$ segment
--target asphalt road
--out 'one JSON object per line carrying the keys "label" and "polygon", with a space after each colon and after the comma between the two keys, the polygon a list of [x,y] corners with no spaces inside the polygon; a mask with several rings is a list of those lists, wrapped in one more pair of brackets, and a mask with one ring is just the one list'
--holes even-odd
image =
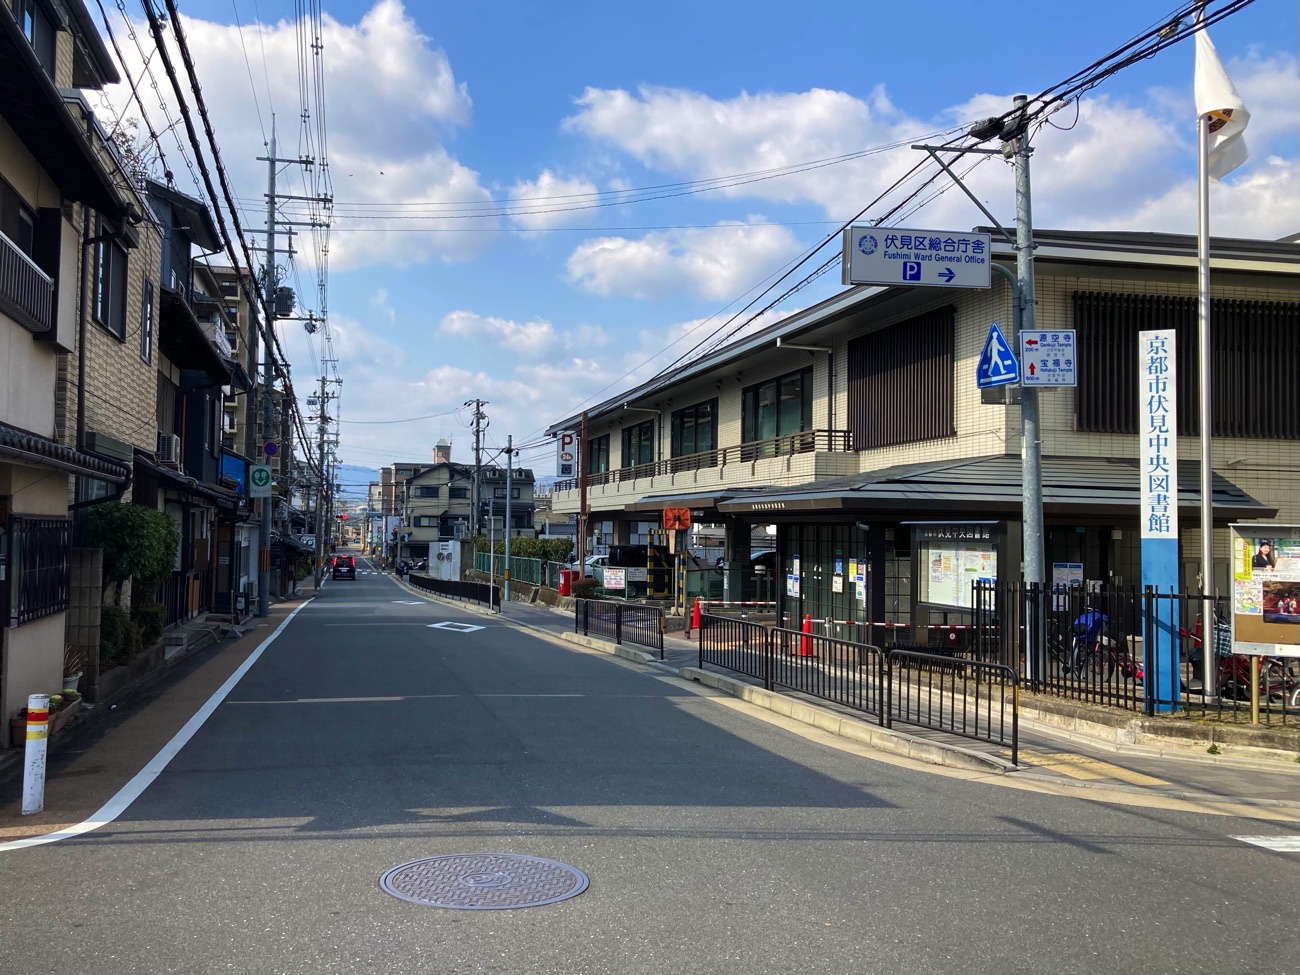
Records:
{"label": "asphalt road", "polygon": [[[478,614],[414,599],[385,576],[363,573],[356,582],[333,581],[299,613],[154,783],[111,825],[70,841],[0,854],[0,972],[233,972],[1286,972],[1300,969],[1293,944],[1300,857],[1243,844],[1235,835],[1296,832],[1266,824],[1020,792],[881,763],[792,733],[675,680],[605,656],[566,648]],[[590,876],[590,889],[570,901],[526,910],[475,912],[418,907],[382,893],[377,881],[388,868],[420,858],[470,852],[524,853],[572,864]],[[482,627],[467,633],[432,627],[444,621]]]}

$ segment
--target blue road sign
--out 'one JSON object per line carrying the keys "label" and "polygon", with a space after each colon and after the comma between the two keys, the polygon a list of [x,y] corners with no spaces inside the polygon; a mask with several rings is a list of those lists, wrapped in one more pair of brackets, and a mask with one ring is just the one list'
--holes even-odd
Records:
{"label": "blue road sign", "polygon": [[977,387],[987,388],[1019,383],[1020,379],[1019,363],[996,322],[992,323],[976,371]]}

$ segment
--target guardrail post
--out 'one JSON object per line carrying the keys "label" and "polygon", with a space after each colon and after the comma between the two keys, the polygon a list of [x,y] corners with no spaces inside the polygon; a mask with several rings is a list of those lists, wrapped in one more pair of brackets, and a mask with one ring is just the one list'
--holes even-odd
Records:
{"label": "guardrail post", "polygon": [[765,632],[766,636],[763,649],[764,655],[764,687],[769,691],[773,689],[772,665],[774,640],[772,631],[765,627]]}
{"label": "guardrail post", "polygon": [[889,651],[885,650],[881,655],[880,667],[881,683],[880,699],[881,703],[881,727],[892,728],[892,671]]}
{"label": "guardrail post", "polygon": [[582,610],[582,631],[584,636],[589,636],[589,611],[590,601],[585,599],[581,600]]}
{"label": "guardrail post", "polygon": [[616,645],[622,645],[623,616],[623,604],[615,604],[615,639]]}

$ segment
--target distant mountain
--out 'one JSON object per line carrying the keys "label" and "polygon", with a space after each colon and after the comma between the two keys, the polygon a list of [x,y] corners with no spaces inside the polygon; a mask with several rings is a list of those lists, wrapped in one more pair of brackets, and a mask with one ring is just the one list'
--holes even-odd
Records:
{"label": "distant mountain", "polygon": [[340,493],[345,498],[362,501],[367,500],[368,484],[379,480],[379,470],[356,465],[340,464],[336,469],[336,481],[341,487]]}

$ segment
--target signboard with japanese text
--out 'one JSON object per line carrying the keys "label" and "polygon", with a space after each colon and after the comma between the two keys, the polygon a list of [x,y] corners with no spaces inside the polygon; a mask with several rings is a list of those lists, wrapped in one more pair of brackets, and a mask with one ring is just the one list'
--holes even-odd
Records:
{"label": "signboard with japanese text", "polygon": [[855,226],[844,231],[842,264],[845,284],[868,284],[914,287],[991,288],[991,236],[987,234]]}
{"label": "signboard with japanese text", "polygon": [[921,562],[920,600],[925,603],[951,607],[971,608],[974,582],[995,582],[997,575],[997,558],[992,524],[954,524],[916,525],[915,534]]}
{"label": "signboard with japanese text", "polygon": [[1233,589],[1232,635],[1234,652],[1241,654],[1300,657],[1300,526],[1260,524],[1231,525]]}
{"label": "signboard with japanese text", "polygon": [[[1140,331],[1139,338],[1139,447],[1141,478],[1141,536],[1143,540],[1154,539],[1178,541],[1177,482],[1177,414],[1176,345],[1175,330]],[[1176,578],[1169,583],[1176,588]]]}
{"label": "signboard with japanese text", "polygon": [[1075,329],[1022,332],[1020,366],[1022,386],[1030,387],[1077,386]]}
{"label": "signboard with japanese text", "polygon": [[618,568],[605,566],[603,576],[603,587],[608,590],[613,590],[622,591],[626,589],[626,570],[623,568]]}
{"label": "signboard with japanese text", "polygon": [[561,431],[557,436],[557,476],[563,478],[573,478],[578,476],[578,455],[579,439],[577,431]]}

